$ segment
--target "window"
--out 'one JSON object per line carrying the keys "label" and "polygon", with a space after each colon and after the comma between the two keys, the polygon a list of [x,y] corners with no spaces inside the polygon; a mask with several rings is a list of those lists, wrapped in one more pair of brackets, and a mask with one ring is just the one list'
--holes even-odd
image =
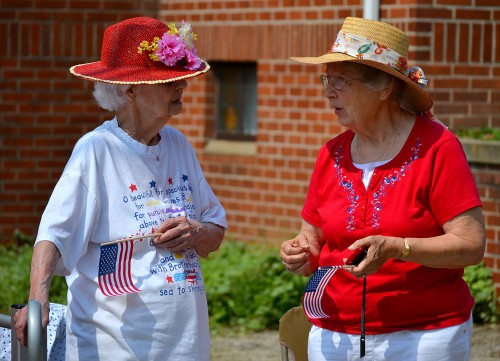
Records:
{"label": "window", "polygon": [[257,127],[256,123],[257,115],[257,90],[256,63],[243,63],[211,62],[211,66],[216,79],[217,104],[216,111],[216,138],[220,139],[242,141],[254,141],[256,136]]}

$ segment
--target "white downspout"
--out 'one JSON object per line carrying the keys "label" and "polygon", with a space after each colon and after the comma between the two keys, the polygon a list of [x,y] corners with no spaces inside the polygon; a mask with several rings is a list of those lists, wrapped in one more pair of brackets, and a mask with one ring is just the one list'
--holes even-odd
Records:
{"label": "white downspout", "polygon": [[380,20],[380,9],[379,0],[363,0],[363,18],[368,19],[376,20]]}

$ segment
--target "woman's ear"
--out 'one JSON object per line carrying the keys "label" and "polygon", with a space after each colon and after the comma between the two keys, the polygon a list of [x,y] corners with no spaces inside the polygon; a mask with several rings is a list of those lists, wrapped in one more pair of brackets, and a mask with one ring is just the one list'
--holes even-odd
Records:
{"label": "woman's ear", "polygon": [[136,89],[135,89],[134,85],[129,85],[127,88],[122,90],[123,91],[123,95],[129,104],[134,104],[135,102],[136,95],[135,93]]}
{"label": "woman's ear", "polygon": [[389,83],[387,87],[380,89],[379,92],[380,100],[387,100],[390,96],[391,98],[391,94],[395,93],[397,87],[397,83],[394,78],[391,77],[390,83]]}

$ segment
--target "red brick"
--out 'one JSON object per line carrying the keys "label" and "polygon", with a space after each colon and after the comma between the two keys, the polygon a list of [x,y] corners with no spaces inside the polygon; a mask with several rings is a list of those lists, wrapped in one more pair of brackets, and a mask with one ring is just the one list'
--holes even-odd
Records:
{"label": "red brick", "polygon": [[445,47],[443,42],[444,38],[444,27],[442,23],[435,23],[434,26],[434,32],[433,30],[434,39],[435,47],[434,45],[433,59],[430,59],[439,62],[440,62],[444,60],[444,51]]}
{"label": "red brick", "polygon": [[459,43],[458,45],[456,37],[457,28],[456,24],[451,23],[446,25],[446,60],[451,63],[455,61],[455,56],[457,47],[459,47]]}

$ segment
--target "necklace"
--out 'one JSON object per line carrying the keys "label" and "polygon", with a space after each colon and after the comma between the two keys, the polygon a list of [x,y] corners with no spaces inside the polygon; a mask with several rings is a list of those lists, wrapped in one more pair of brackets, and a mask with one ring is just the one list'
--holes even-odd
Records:
{"label": "necklace", "polygon": [[133,139],[145,145],[147,150],[154,156],[159,163],[160,159],[161,149],[161,145],[160,143],[161,137],[159,133],[157,134],[158,140],[156,144],[157,145],[159,150],[158,154],[154,153],[150,146],[146,144],[145,144],[139,140],[126,129],[124,128],[120,122],[118,122],[118,127],[120,128],[126,133]]}
{"label": "necklace", "polygon": [[[397,130],[396,132],[395,132],[389,147],[384,155],[381,160],[385,160],[387,157],[392,148],[396,138],[399,133]],[[361,163],[361,160],[359,154],[359,138],[357,138],[356,141],[356,156],[359,163]]]}
{"label": "necklace", "polygon": [[158,150],[159,150],[158,154],[154,153],[151,148],[153,147],[151,146],[146,146],[148,151],[153,154],[156,158],[156,159],[159,163],[160,159],[161,149],[161,142],[160,144],[161,137],[158,141],[157,146],[158,144]]}

